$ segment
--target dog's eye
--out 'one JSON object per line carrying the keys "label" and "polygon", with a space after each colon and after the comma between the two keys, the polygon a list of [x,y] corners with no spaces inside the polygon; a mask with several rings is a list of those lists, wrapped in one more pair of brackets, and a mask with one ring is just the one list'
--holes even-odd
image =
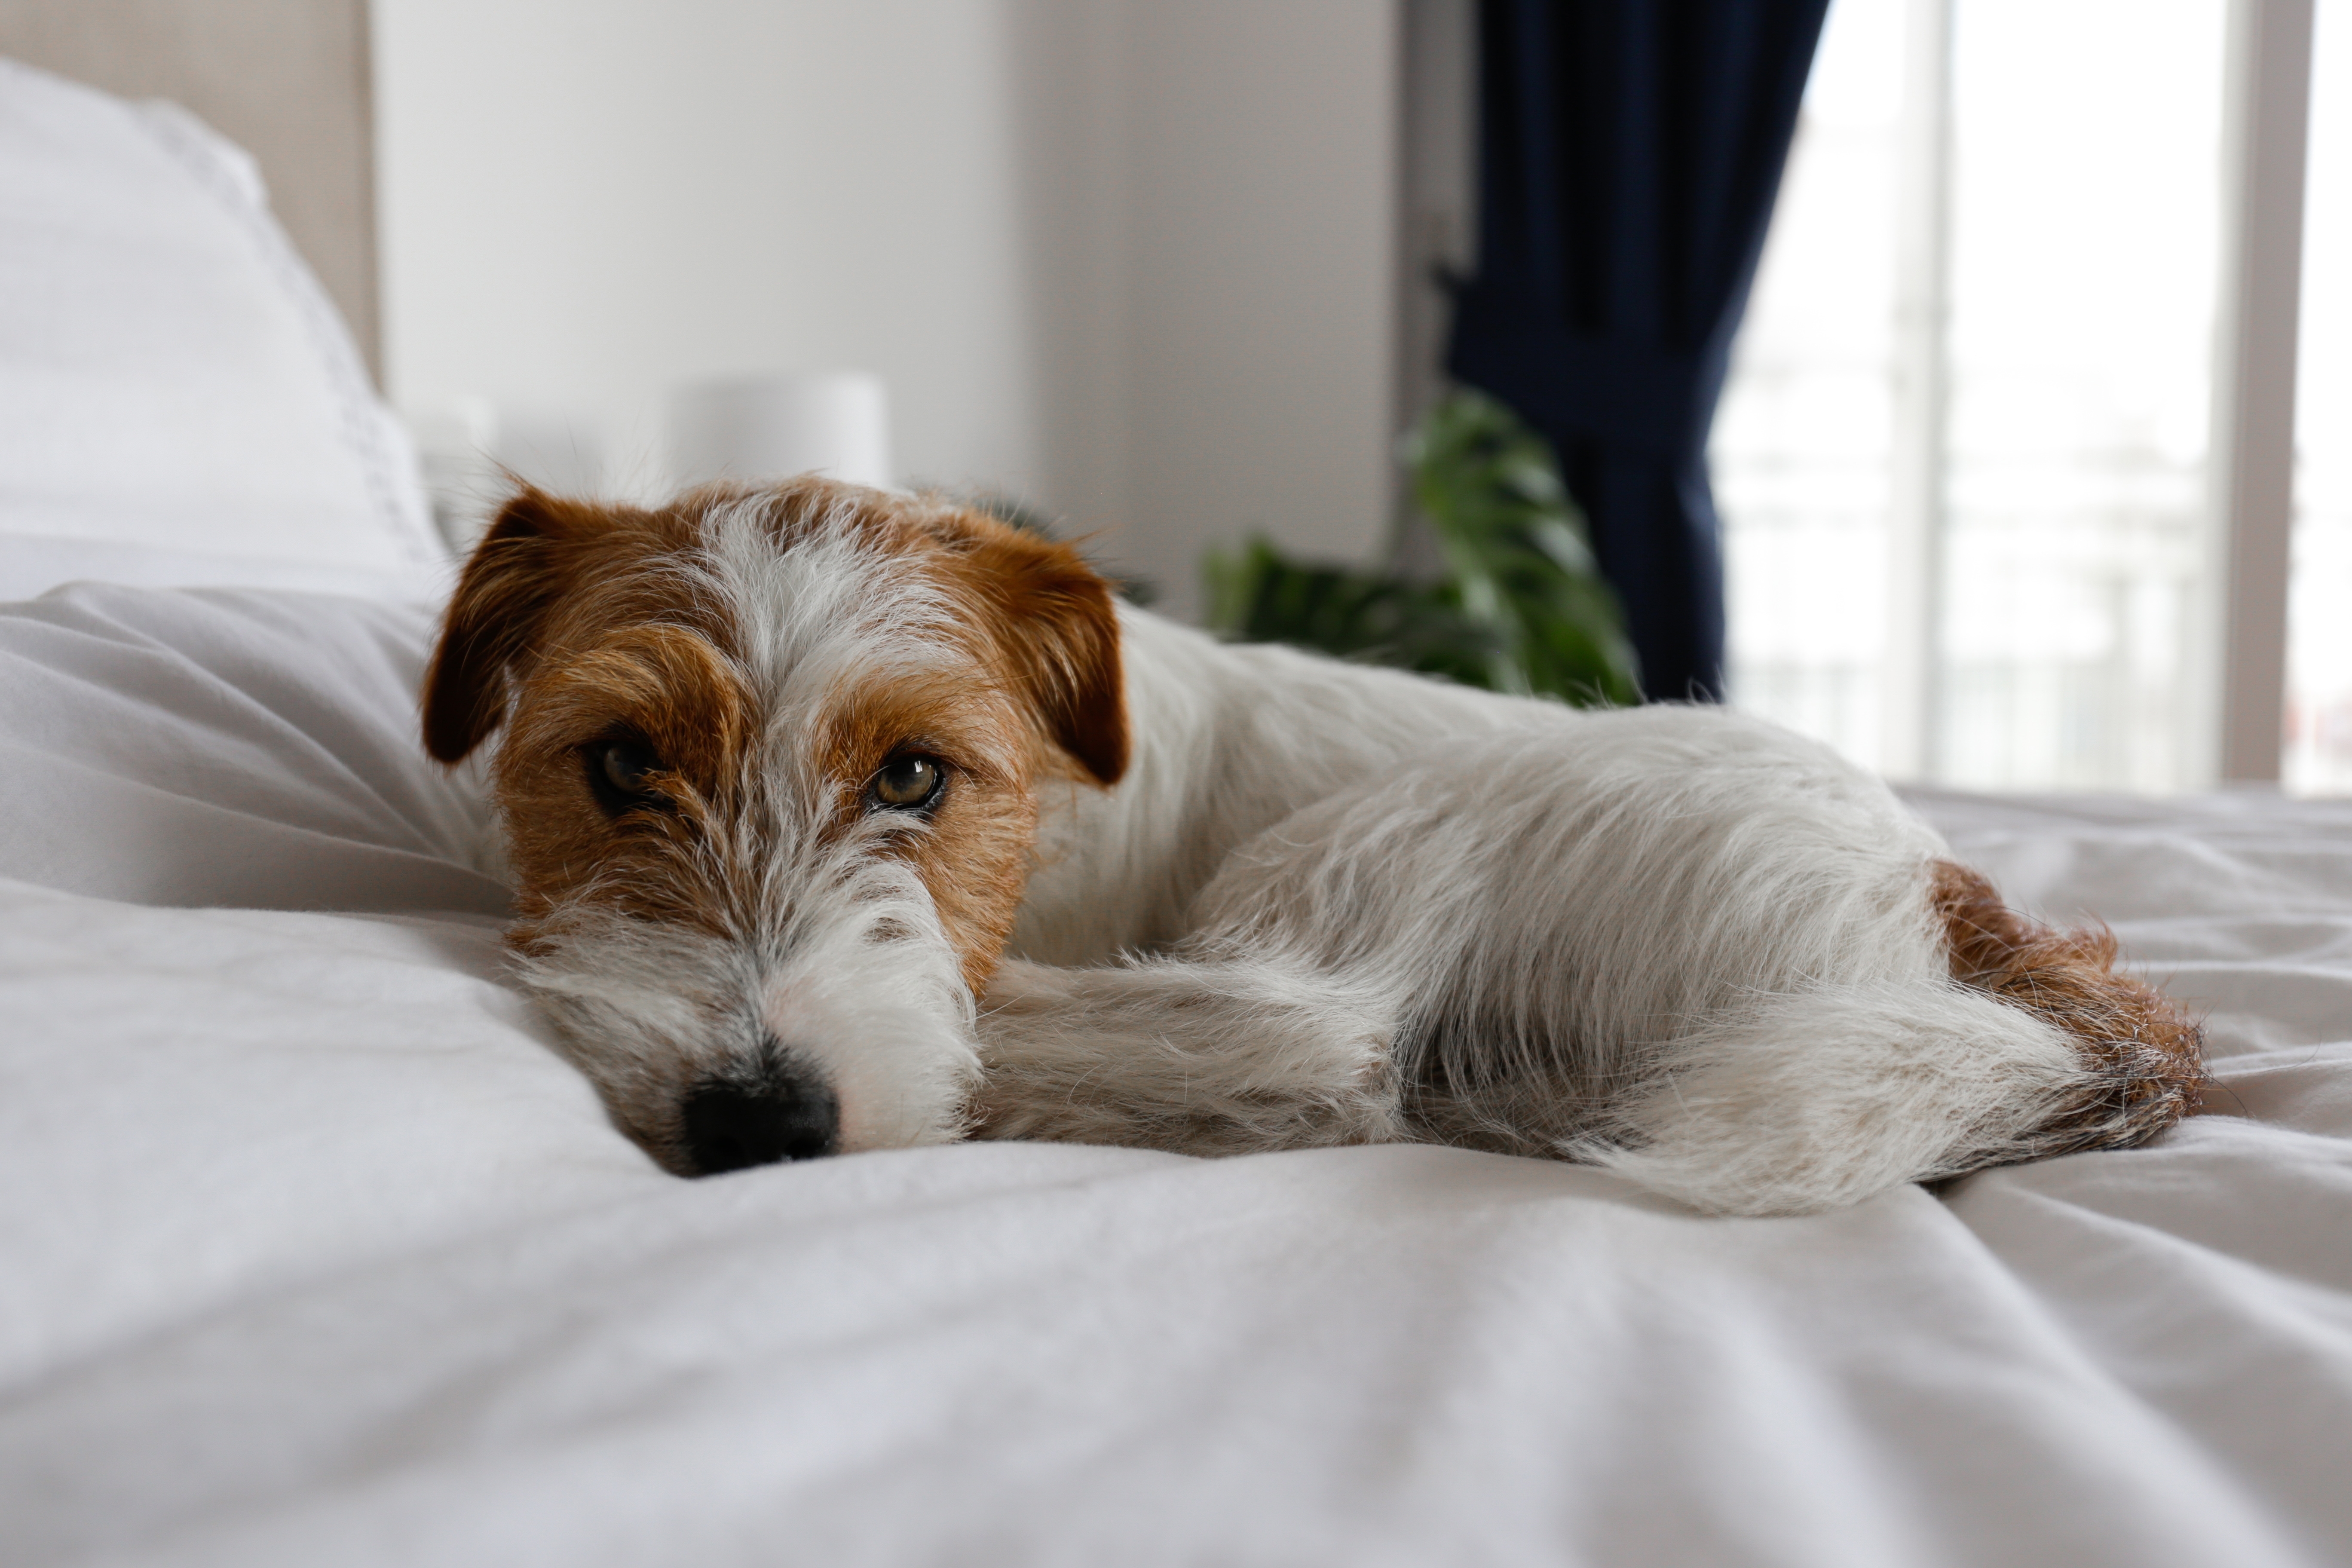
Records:
{"label": "dog's eye", "polygon": [[658,802],[649,787],[653,775],[661,770],[661,761],[648,746],[625,739],[599,742],[586,748],[587,779],[602,803],[615,812]]}
{"label": "dog's eye", "polygon": [[869,795],[877,805],[893,809],[917,809],[931,804],[940,793],[944,779],[940,767],[931,760],[919,756],[902,756],[890,760],[877,773],[869,787]]}

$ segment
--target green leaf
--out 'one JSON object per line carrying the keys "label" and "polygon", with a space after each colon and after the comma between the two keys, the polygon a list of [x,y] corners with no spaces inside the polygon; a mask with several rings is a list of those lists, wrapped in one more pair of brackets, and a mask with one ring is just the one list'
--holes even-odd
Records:
{"label": "green leaf", "polygon": [[1213,552],[1202,560],[1211,627],[1238,639],[1285,642],[1345,657],[1414,669],[1497,690],[1553,695],[1583,707],[1639,702],[1638,668],[1615,595],[1598,572],[1582,517],[1568,494],[1549,446],[1496,400],[1466,389],[1445,396],[1402,445],[1413,497],[1440,547],[1446,576],[1436,584],[1416,584],[1392,573],[1293,562],[1261,538],[1234,553]]}

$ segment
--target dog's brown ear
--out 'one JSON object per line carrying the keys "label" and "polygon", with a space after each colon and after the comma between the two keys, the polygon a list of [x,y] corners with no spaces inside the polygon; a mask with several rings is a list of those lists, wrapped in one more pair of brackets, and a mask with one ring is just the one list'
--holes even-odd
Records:
{"label": "dog's brown ear", "polygon": [[1130,746],[1118,626],[1111,588],[1071,552],[1075,570],[1049,574],[1033,585],[1028,611],[1036,637],[1026,674],[1057,742],[1105,786],[1118,783],[1129,765]]}
{"label": "dog's brown ear", "polygon": [[448,606],[423,687],[423,730],[426,749],[437,761],[453,764],[464,759],[499,726],[504,715],[510,670],[534,648],[563,586],[562,539],[576,528],[580,510],[527,485],[506,503],[468,559]]}
{"label": "dog's brown ear", "polygon": [[1105,786],[1118,783],[1129,766],[1129,742],[1118,626],[1110,586],[1075,549],[991,521],[974,530],[966,546],[980,590],[1003,628],[1002,642],[1017,678],[1054,742]]}

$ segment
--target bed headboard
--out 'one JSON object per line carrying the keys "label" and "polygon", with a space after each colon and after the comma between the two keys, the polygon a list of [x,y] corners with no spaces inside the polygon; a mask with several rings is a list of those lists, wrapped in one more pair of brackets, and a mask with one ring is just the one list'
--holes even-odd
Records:
{"label": "bed headboard", "polygon": [[371,77],[367,0],[0,0],[0,53],[120,95],[174,100],[257,158],[280,221],[343,313],[373,374],[381,380]]}

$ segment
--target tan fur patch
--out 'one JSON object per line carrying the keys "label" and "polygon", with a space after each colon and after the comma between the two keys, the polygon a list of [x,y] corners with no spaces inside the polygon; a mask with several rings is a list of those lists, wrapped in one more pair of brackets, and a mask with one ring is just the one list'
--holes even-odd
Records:
{"label": "tan fur patch", "polygon": [[[659,624],[628,626],[568,657],[545,660],[524,685],[512,734],[499,756],[498,792],[509,827],[511,854],[520,880],[520,912],[529,919],[593,886],[599,900],[624,912],[722,934],[745,913],[757,888],[750,868],[695,851],[720,836],[740,805],[735,799],[747,752],[757,737],[750,698],[719,647],[701,634]],[[640,738],[661,761],[653,780],[661,805],[608,816],[587,789],[583,749],[603,739]]]}
{"label": "tan fur patch", "polygon": [[1123,775],[1130,750],[1118,619],[1109,585],[1074,547],[1023,531],[975,510],[930,499],[913,500],[804,476],[766,489],[715,485],[680,498],[670,511],[695,519],[723,504],[756,498],[768,505],[780,548],[788,548],[823,521],[845,526],[876,548],[904,556],[957,604],[969,651],[992,679],[1023,704],[1047,771],[1074,773],[1107,786]]}
{"label": "tan fur patch", "polygon": [[695,523],[673,510],[655,510],[562,500],[528,487],[506,505],[467,563],[452,599],[424,684],[424,731],[429,752],[444,763],[457,763],[497,729],[504,714],[512,679],[527,673],[551,643],[575,642],[596,629],[661,618],[677,595],[659,563],[695,542]]}
{"label": "tan fur patch", "polygon": [[2202,1064],[2202,1028],[2181,1006],[2159,991],[2115,970],[2118,943],[2105,927],[2061,931],[2008,909],[1986,877],[1955,862],[1937,860],[1934,865],[1930,905],[1943,925],[1954,979],[2042,1016],[2071,1037],[2084,1064],[2096,1075],[2096,1086],[2049,1121],[2014,1158],[2032,1159],[2089,1149],[2130,1147],[2145,1142],[2196,1110],[2210,1080]]}

